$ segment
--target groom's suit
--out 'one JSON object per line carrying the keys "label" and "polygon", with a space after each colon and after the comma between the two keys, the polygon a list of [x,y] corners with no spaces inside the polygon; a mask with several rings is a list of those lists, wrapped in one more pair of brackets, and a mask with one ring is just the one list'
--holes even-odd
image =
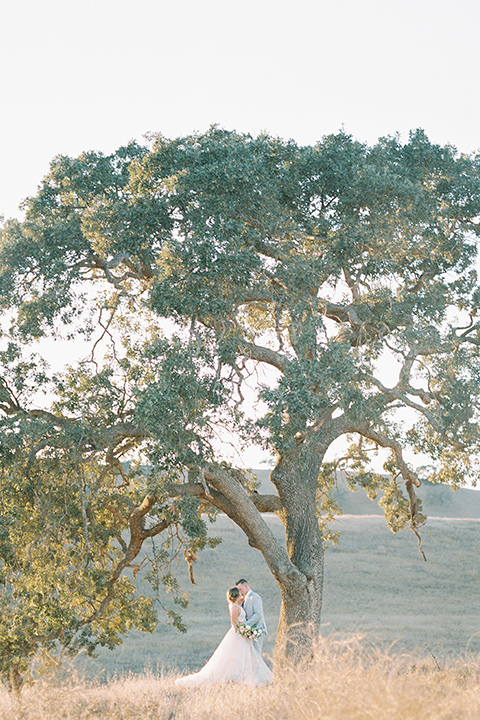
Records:
{"label": "groom's suit", "polygon": [[[245,596],[243,603],[246,617],[246,624],[251,627],[254,626],[264,630],[265,635],[267,631],[263,611],[263,605],[261,596],[251,590]],[[263,634],[258,640],[254,640],[253,642],[255,650],[261,655],[264,636]]]}

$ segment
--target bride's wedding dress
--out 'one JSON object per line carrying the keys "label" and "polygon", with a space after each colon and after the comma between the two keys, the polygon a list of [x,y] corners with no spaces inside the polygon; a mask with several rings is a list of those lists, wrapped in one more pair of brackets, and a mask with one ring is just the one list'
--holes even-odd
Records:
{"label": "bride's wedding dress", "polygon": [[[231,681],[253,685],[261,685],[268,684],[272,678],[272,672],[260,655],[253,647],[253,641],[243,637],[236,632],[232,626],[221,641],[214,653],[201,670],[196,673],[179,678],[174,682],[179,687],[193,687],[204,684],[221,683]],[[240,607],[240,614],[237,622],[245,622],[245,611]]]}

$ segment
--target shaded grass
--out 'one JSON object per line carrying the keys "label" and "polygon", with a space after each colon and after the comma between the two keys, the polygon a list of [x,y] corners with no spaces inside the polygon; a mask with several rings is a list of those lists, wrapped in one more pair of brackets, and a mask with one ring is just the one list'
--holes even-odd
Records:
{"label": "shaded grass", "polygon": [[423,658],[412,653],[392,654],[365,643],[358,636],[320,638],[313,661],[278,671],[272,684],[264,689],[229,684],[180,690],[174,687],[175,674],[131,676],[113,679],[107,685],[71,680],[63,683],[41,683],[25,690],[18,702],[11,699],[5,691],[0,693],[0,717],[5,720],[122,720],[223,720],[227,718],[256,717],[271,720],[456,720],[480,717],[480,657],[452,660],[442,668],[431,658]]}

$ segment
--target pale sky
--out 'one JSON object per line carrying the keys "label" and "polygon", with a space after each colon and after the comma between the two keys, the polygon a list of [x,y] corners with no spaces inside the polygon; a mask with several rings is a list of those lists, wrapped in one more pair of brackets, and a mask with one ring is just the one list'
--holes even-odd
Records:
{"label": "pale sky", "polygon": [[0,136],[0,215],[21,217],[17,205],[34,192],[55,154],[77,155],[86,149],[108,153],[132,139],[142,140],[144,134],[153,130],[170,137],[206,130],[211,124],[255,134],[264,130],[308,145],[342,128],[361,141],[374,142],[378,137],[398,132],[407,140],[409,130],[422,127],[433,142],[450,143],[467,153],[480,148],[480,2],[474,0],[246,0],[74,0],[0,0],[1,131]]}
{"label": "pale sky", "polygon": [[253,134],[263,131],[309,144],[342,127],[358,139],[373,143],[379,136],[400,132],[405,139],[409,130],[423,126],[432,141],[455,144],[463,152],[480,148],[479,36],[480,4],[477,0],[275,0],[80,0],[0,0],[1,18],[0,66],[1,70],[0,214],[15,217],[20,200],[33,193],[56,154],[76,155],[85,150],[113,151],[119,146],[152,130],[170,137],[207,129],[211,123]]}

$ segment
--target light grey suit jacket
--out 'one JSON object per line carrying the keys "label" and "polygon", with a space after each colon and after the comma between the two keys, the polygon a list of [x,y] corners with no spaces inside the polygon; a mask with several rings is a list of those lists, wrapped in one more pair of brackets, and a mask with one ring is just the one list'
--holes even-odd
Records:
{"label": "light grey suit jacket", "polygon": [[246,624],[249,626],[255,626],[264,630],[266,635],[267,630],[263,612],[263,604],[260,595],[250,590],[245,597],[243,604],[246,617]]}
{"label": "light grey suit jacket", "polygon": [[[243,606],[246,618],[245,621],[248,626],[255,626],[264,630],[264,634],[267,634],[266,625],[263,612],[263,604],[260,595],[250,590],[244,598]],[[259,639],[253,641],[253,646],[257,653],[261,656],[263,644],[264,636],[263,634]]]}

